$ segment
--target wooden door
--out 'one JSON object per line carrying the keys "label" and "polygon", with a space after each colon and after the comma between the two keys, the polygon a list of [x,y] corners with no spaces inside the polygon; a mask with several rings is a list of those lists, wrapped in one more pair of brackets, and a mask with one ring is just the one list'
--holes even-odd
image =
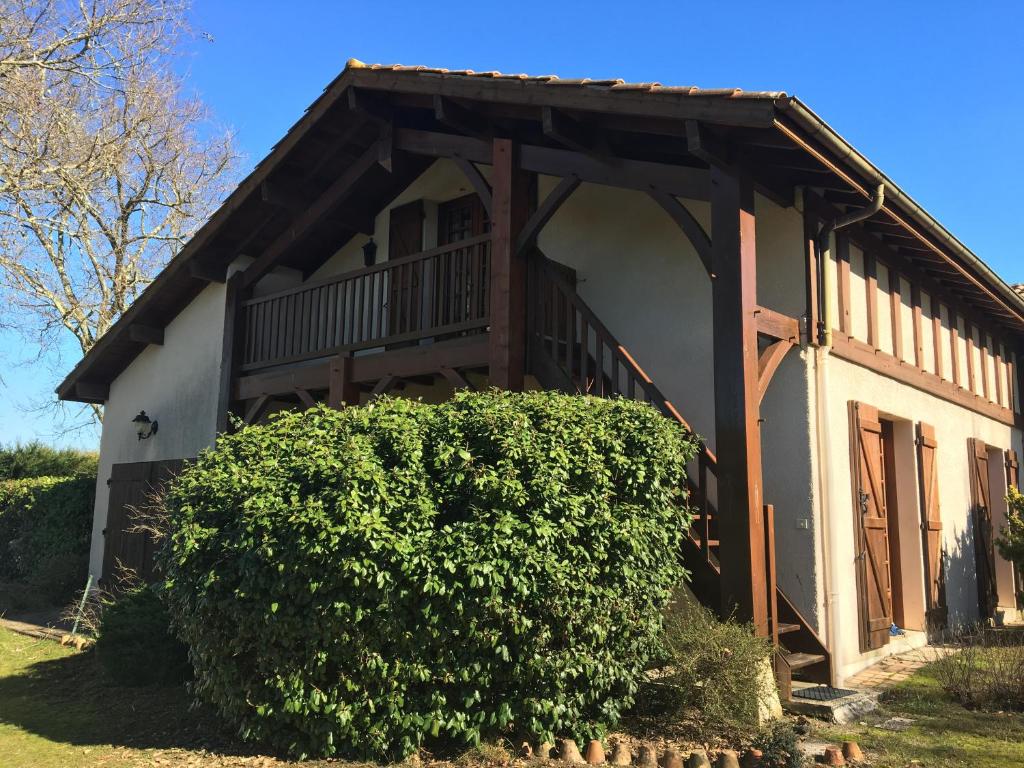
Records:
{"label": "wooden door", "polygon": [[972,516],[979,609],[981,619],[994,617],[998,599],[995,576],[994,534],[991,515],[988,455],[986,443],[971,437],[968,441],[968,453],[972,501]]}
{"label": "wooden door", "polygon": [[165,482],[179,473],[184,460],[165,460],[163,461],[116,464],[111,467],[111,475],[108,481],[109,493],[106,527],[103,531],[105,538],[102,579],[107,589],[115,589],[128,571],[147,583],[155,579],[153,567],[154,543],[148,534],[137,530],[140,515],[145,516],[147,509]]}
{"label": "wooden door", "polygon": [[884,442],[877,409],[860,403],[852,403],[852,454],[855,527],[855,544],[861,650],[865,651],[882,647],[889,642],[889,629],[892,622],[892,594],[888,534],[888,521]]}
{"label": "wooden door", "polygon": [[937,443],[933,426],[918,422],[916,440],[922,539],[925,572],[927,623],[929,628],[941,628],[947,624],[947,613],[943,564],[942,527],[939,499],[937,461]]}
{"label": "wooden door", "polygon": [[[409,264],[390,270],[391,282],[388,292],[388,335],[405,333],[419,329],[422,306],[421,296],[422,276],[418,271],[423,264]],[[423,200],[417,200],[392,209],[389,215],[389,232],[388,257],[391,262],[423,251],[423,229],[424,209]]]}

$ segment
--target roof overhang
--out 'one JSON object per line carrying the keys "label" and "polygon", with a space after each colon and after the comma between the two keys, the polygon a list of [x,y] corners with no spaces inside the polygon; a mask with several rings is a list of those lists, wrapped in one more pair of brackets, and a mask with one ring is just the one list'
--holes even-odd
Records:
{"label": "roof overhang", "polygon": [[[752,92],[733,89],[713,90],[611,80],[578,80],[393,66],[367,66],[353,60],[238,187],[60,384],[56,394],[65,401],[104,402],[111,383],[146,346],[148,337],[139,328],[164,328],[211,281],[223,281],[229,264],[240,254],[255,255],[288,233],[294,211],[282,206],[275,191],[281,188],[310,190],[311,200],[356,162],[376,138],[379,120],[357,106],[356,93],[371,93],[411,114],[436,114],[437,98],[470,116],[479,110],[495,121],[542,122],[551,109],[591,120],[627,135],[650,133],[662,140],[643,143],[654,160],[687,153],[687,126],[705,125],[727,146],[750,146],[745,158],[759,168],[772,153],[785,155],[765,181],[769,188],[829,185],[838,211],[862,205],[877,184],[885,184],[887,225],[899,230],[896,252],[921,261],[924,268],[1016,335],[1024,331],[1024,299],[919,205],[796,98],[781,92]],[[389,174],[369,174],[341,217],[303,244],[308,260],[294,265],[306,270],[367,226],[365,222],[426,167],[421,158],[401,164]]]}

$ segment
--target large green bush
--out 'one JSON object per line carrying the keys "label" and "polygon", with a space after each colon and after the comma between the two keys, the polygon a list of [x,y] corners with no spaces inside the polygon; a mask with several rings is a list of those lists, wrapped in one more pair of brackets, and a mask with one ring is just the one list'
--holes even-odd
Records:
{"label": "large green bush", "polygon": [[35,441],[30,443],[0,446],[0,480],[19,479],[39,477],[54,477],[87,476],[95,478],[97,473],[98,453],[66,448],[54,448]]}
{"label": "large green bush", "polygon": [[171,537],[162,554],[172,621],[191,651],[199,694],[240,727],[241,734],[296,754],[402,757],[426,742],[434,746],[474,743],[485,734],[597,736],[631,704],[642,669],[658,647],[662,607],[684,574],[676,555],[691,518],[682,491],[685,464],[695,453],[698,440],[645,404],[546,393],[514,394],[466,392],[439,406],[386,398],[369,407],[287,413],[224,438],[177,479],[167,497]]}
{"label": "large green bush", "polygon": [[95,491],[95,477],[44,477],[0,481],[0,579],[30,584],[39,588],[48,599],[59,604],[69,599],[76,590],[84,586],[88,564],[88,555]]}
{"label": "large green bush", "polygon": [[119,684],[130,686],[176,684],[188,679],[191,675],[186,648],[170,631],[168,614],[155,586],[141,586],[118,595],[116,599],[104,606],[100,617],[95,648],[99,661],[107,673]]}

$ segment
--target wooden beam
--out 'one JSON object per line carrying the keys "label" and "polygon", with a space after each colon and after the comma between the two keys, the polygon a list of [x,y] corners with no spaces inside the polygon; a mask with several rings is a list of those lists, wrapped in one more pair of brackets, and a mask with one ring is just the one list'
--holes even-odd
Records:
{"label": "wooden beam", "polygon": [[433,98],[434,117],[437,121],[461,133],[488,140],[492,131],[488,120],[452,99],[436,94]]}
{"label": "wooden beam", "polygon": [[971,393],[976,393],[976,375],[974,355],[975,346],[973,328],[969,320],[965,318],[964,323],[964,330],[965,342],[968,389]]}
{"label": "wooden beam", "polygon": [[542,109],[542,118],[541,122],[543,134],[550,139],[570,149],[585,153],[591,153],[595,147],[595,138],[591,130],[561,110],[545,105]]}
{"label": "wooden beam", "polygon": [[756,332],[756,269],[754,191],[749,179],[711,166],[713,270],[717,278],[712,282],[715,416],[721,575],[723,616],[735,613],[739,620],[752,622],[759,637],[769,635],[766,592],[765,536],[762,503],[761,450],[759,428],[758,350]]}
{"label": "wooden beam", "polygon": [[672,219],[681,230],[694,248],[703,265],[706,272],[712,280],[715,276],[712,265],[712,246],[710,238],[702,226],[688,209],[674,196],[659,190],[653,189],[648,192],[651,197]]}
{"label": "wooden beam", "polygon": [[347,405],[359,405],[359,391],[353,382],[352,369],[353,358],[347,354],[336,356],[330,360],[328,370],[328,394],[327,403],[330,408],[339,409]]}
{"label": "wooden beam", "polygon": [[528,216],[528,177],[520,165],[516,146],[510,139],[495,139],[493,143],[493,209],[491,225],[490,322],[489,347],[489,382],[491,386],[520,392],[524,386],[526,333],[526,299],[527,261],[525,254],[517,252],[515,245]]}
{"label": "wooden beam", "polygon": [[221,345],[222,349],[216,417],[216,429],[218,433],[226,433],[229,428],[229,414],[232,408],[235,381],[241,362],[241,346],[244,330],[242,326],[242,302],[244,287],[244,272],[235,272],[227,281],[225,293],[225,306]]}
{"label": "wooden beam", "polygon": [[373,388],[370,394],[371,399],[375,398],[387,393],[389,391],[400,381],[399,378],[393,375],[389,374],[380,379]]}
{"label": "wooden beam", "polygon": [[989,401],[929,372],[921,371],[910,365],[898,360],[887,352],[876,350],[858,340],[840,338],[835,339],[831,353],[838,357],[977,413],[1006,425],[1020,426],[1011,410]]}
{"label": "wooden beam", "polygon": [[299,190],[278,182],[264,181],[260,187],[261,199],[266,203],[288,211],[293,214],[301,212],[306,206],[308,202],[305,195]]}
{"label": "wooden beam", "polygon": [[301,242],[306,235],[352,193],[359,182],[374,168],[378,167],[379,156],[379,146],[374,142],[358,160],[336,179],[320,197],[314,202],[283,232],[278,236],[244,272],[244,287],[248,289],[274,267],[277,261],[292,247]]}
{"label": "wooden beam", "polygon": [[955,386],[961,386],[961,373],[959,353],[959,324],[956,311],[951,307],[947,307],[947,315],[949,323],[952,380]]}
{"label": "wooden beam", "polygon": [[852,334],[851,311],[851,284],[849,238],[847,233],[841,230],[835,234],[837,275],[838,313],[839,331],[848,336]]}
{"label": "wooden beam", "polygon": [[798,319],[759,305],[754,310],[756,319],[755,324],[757,333],[779,340],[785,340],[795,343],[799,343],[800,337],[800,324]]}
{"label": "wooden beam", "polygon": [[890,266],[888,270],[889,290],[889,304],[893,353],[896,358],[902,360],[903,356],[902,331],[902,309],[901,279],[898,271]]}
{"label": "wooden beam", "polygon": [[877,350],[880,344],[878,311],[877,302],[877,261],[872,254],[865,252],[864,257],[867,323],[867,343]]}
{"label": "wooden beam", "polygon": [[245,412],[244,421],[247,424],[252,424],[259,416],[270,399],[269,395],[264,394],[257,397]]}
{"label": "wooden beam", "polygon": [[440,372],[452,387],[454,389],[473,389],[468,380],[458,371],[450,367],[441,365]]}
{"label": "wooden beam", "polygon": [[943,360],[941,332],[942,331],[941,316],[941,304],[939,298],[933,294],[930,297],[930,311],[932,318],[932,326],[934,369],[934,373],[941,378],[943,377]]}
{"label": "wooden beam", "polygon": [[479,169],[474,163],[467,159],[462,157],[454,157],[454,161],[474,189],[480,200],[489,218],[492,212],[492,191],[490,185],[483,176]]}
{"label": "wooden beam", "polygon": [[[680,197],[705,201],[709,199],[709,175],[707,170],[678,165],[626,159],[616,157],[598,158],[574,151],[527,145],[520,146],[520,167],[525,171],[561,177],[576,175],[581,181],[648,192],[653,187]],[[399,150],[431,157],[462,157],[472,162],[488,164],[492,162],[489,143],[477,139],[442,133],[400,128],[396,132],[396,146]]]}
{"label": "wooden beam", "polygon": [[359,114],[366,118],[382,124],[389,123],[393,120],[394,115],[393,108],[382,98],[368,91],[355,87],[349,87],[347,91],[347,99],[349,110]]}
{"label": "wooden beam", "polygon": [[516,243],[516,254],[522,254],[524,250],[535,244],[540,232],[561,206],[581,184],[579,178],[575,176],[569,176],[560,180],[559,184],[548,194],[543,202],[533,213],[523,226]]}
{"label": "wooden beam", "polygon": [[821,267],[817,242],[821,225],[818,217],[811,209],[805,208],[802,218],[803,226],[804,273],[807,328],[807,343],[812,346],[818,345],[823,327],[820,296]]}
{"label": "wooden beam", "polygon": [[158,326],[146,325],[139,323],[132,323],[129,327],[128,335],[130,340],[135,342],[155,345],[159,346],[164,344],[164,329]]}
{"label": "wooden beam", "polygon": [[194,258],[188,263],[188,271],[191,277],[209,283],[224,283],[226,279],[227,266],[212,265],[201,262]]}
{"label": "wooden beam", "polygon": [[770,344],[760,355],[758,359],[758,403],[761,402],[774,375],[785,356],[793,346],[793,342],[783,339]]}
{"label": "wooden beam", "polygon": [[923,323],[922,299],[921,295],[920,286],[915,282],[911,284],[911,298],[912,326],[914,350],[914,361],[915,367],[924,371]]}

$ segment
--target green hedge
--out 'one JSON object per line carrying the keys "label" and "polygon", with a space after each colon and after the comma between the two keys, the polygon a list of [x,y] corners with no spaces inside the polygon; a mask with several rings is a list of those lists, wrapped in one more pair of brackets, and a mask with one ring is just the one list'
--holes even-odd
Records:
{"label": "green hedge", "polygon": [[38,587],[46,598],[57,604],[65,602],[84,586],[88,565],[88,557],[96,481],[94,477],[42,477],[0,481],[0,580],[20,582]]}
{"label": "green hedge", "polygon": [[74,449],[50,447],[38,442],[30,442],[8,446],[0,446],[0,480],[19,479],[41,477],[58,477],[85,476],[95,478],[98,468],[98,454]]}
{"label": "green hedge", "polygon": [[673,587],[686,576],[676,555],[691,518],[681,491],[685,465],[697,450],[697,439],[644,403],[542,393],[492,393],[462,393],[440,406],[385,398],[368,407],[277,414],[266,426],[252,426],[224,438],[178,478],[169,494],[170,539],[162,554],[173,625],[190,648],[198,693],[240,728],[242,735],[300,755],[353,755],[400,759],[424,744],[443,749],[494,734],[600,736],[632,702],[642,670],[658,646],[662,609]]}

